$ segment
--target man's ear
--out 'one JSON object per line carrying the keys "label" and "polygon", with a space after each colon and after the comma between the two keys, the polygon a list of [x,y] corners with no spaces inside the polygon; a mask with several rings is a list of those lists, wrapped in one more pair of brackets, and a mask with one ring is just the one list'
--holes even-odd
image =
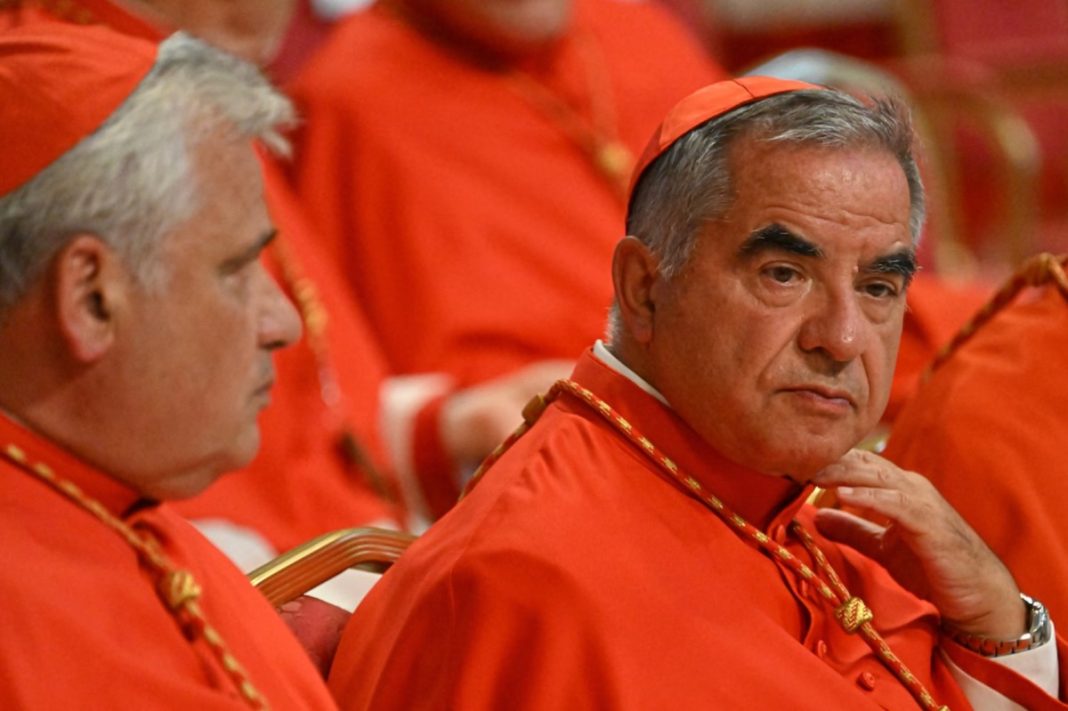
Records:
{"label": "man's ear", "polygon": [[97,361],[107,353],[115,339],[115,309],[125,293],[125,269],[117,255],[99,237],[89,234],[78,234],[59,253],[53,263],[55,305],[62,335],[72,356],[82,362],[89,363]]}
{"label": "man's ear", "polygon": [[624,327],[629,335],[636,343],[645,344],[652,340],[655,309],[654,286],[659,279],[659,259],[636,237],[627,236],[617,244],[614,252],[612,270],[616,301]]}

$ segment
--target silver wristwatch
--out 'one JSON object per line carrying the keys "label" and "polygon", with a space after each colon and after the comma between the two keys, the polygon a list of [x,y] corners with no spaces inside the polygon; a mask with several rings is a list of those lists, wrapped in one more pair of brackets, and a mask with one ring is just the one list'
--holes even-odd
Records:
{"label": "silver wristwatch", "polygon": [[998,657],[1025,651],[1039,646],[1049,641],[1052,636],[1052,625],[1047,610],[1041,602],[1021,593],[1020,597],[1028,610],[1028,631],[1016,639],[1002,640],[983,637],[955,629],[949,625],[945,625],[945,630],[954,641],[981,655],[989,657]]}

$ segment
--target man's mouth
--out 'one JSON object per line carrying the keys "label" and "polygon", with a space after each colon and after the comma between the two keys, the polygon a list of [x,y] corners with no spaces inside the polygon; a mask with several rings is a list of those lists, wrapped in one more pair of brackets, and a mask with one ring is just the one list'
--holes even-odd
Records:
{"label": "man's mouth", "polygon": [[257,398],[263,397],[261,398],[269,399],[270,393],[275,383],[274,377],[273,376],[268,379],[262,385],[255,389],[253,395]]}
{"label": "man's mouth", "polygon": [[783,391],[797,396],[816,407],[828,409],[855,409],[856,405],[855,399],[849,391],[816,384],[784,388]]}

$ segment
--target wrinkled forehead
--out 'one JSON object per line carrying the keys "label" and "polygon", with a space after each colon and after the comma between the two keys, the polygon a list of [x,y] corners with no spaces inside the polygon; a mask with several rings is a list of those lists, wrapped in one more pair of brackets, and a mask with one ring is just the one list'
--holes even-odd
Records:
{"label": "wrinkled forehead", "polygon": [[230,133],[220,132],[209,138],[195,148],[194,163],[199,181],[203,202],[218,214],[229,214],[240,208],[254,207],[258,211],[264,204],[264,173],[267,161],[271,160],[262,147],[253,141]]}
{"label": "wrinkled forehead", "polygon": [[733,234],[741,245],[749,241],[750,248],[787,249],[800,255],[830,257],[832,252],[871,256],[886,251],[912,250],[909,185],[905,173],[894,154],[884,148],[875,146],[834,147],[800,144],[779,144],[754,138],[743,138],[732,147],[728,160],[733,179],[725,212],[711,221],[723,223],[719,231]]}

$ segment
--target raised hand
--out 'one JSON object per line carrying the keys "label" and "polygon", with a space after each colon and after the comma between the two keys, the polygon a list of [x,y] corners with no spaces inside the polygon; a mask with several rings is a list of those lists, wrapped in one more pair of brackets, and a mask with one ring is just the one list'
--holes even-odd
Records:
{"label": "raised hand", "polygon": [[1013,639],[1027,631],[1027,614],[1012,574],[974,531],[925,477],[902,469],[872,452],[854,450],[820,472],[811,480],[822,487],[835,489],[840,503],[888,524],[883,526],[842,510],[826,509],[819,511],[815,522],[822,535],[852,547],[883,564],[899,583],[919,596],[932,601],[949,625],[966,632],[988,638]]}

